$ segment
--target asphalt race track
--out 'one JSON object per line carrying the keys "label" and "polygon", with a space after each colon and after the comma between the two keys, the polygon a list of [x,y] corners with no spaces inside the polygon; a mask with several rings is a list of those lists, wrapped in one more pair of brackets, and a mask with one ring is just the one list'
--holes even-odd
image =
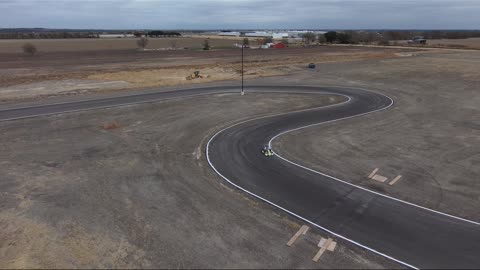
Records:
{"label": "asphalt race track", "polygon": [[[427,209],[364,189],[293,163],[277,155],[266,157],[260,153],[262,146],[270,143],[278,135],[291,130],[346,118],[355,117],[389,108],[394,103],[389,97],[365,90],[345,88],[297,86],[249,86],[248,90],[282,92],[332,93],[347,96],[349,100],[341,104],[253,119],[235,124],[220,131],[211,138],[206,147],[206,156],[213,169],[228,182],[253,196],[277,207],[348,242],[358,245],[412,268],[480,268],[480,224]],[[238,87],[208,87],[82,101],[0,110],[0,121],[10,120],[76,111],[94,109],[161,100],[229,92],[239,92]]]}

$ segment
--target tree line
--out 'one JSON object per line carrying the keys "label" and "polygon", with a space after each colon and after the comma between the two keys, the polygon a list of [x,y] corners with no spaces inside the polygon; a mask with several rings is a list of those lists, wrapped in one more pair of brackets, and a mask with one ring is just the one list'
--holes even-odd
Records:
{"label": "tree line", "polygon": [[58,39],[81,38],[97,38],[99,37],[97,33],[89,32],[38,32],[40,33],[34,32],[29,33],[25,32],[8,32],[6,33],[0,33],[0,39]]}
{"label": "tree line", "polygon": [[[0,39],[60,39],[83,38],[99,38],[101,33],[97,32],[66,32],[54,31],[49,32],[45,31],[33,32],[18,31],[20,32],[6,31],[4,32],[0,31]],[[134,32],[129,32],[129,34],[132,34],[137,37],[147,36],[148,37],[177,37],[181,36],[181,33],[173,31],[166,31],[155,30],[151,31],[147,31],[143,32],[138,31]]]}
{"label": "tree line", "polygon": [[133,32],[134,36],[139,37],[145,36],[148,37],[180,37],[181,35],[181,33],[173,31],[169,31],[153,30],[155,31],[139,32]]}
{"label": "tree line", "polygon": [[304,44],[308,45],[318,41],[318,43],[358,44],[378,44],[387,45],[396,41],[403,40],[410,40],[417,36],[420,36],[426,39],[458,39],[480,37],[480,31],[442,31],[438,30],[424,31],[403,31],[398,30],[378,31],[354,31],[350,30],[348,31],[330,31],[324,34],[315,35],[313,32],[308,32],[303,35],[303,40]]}

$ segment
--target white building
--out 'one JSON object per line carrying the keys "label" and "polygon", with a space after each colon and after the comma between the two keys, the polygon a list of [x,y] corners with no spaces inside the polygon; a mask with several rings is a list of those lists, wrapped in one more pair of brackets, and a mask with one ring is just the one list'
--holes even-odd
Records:
{"label": "white building", "polygon": [[245,33],[246,38],[247,37],[272,37],[273,35],[273,33],[265,32],[255,31],[257,32],[253,32]]}
{"label": "white building", "polygon": [[289,34],[287,33],[273,33],[272,37],[274,38],[272,39],[284,39],[289,38]]}
{"label": "white building", "polygon": [[303,38],[303,35],[308,32],[311,32],[315,34],[316,35],[323,34],[327,32],[325,31],[315,31],[301,30],[298,30],[294,31],[290,31],[288,32],[288,36],[291,38]]}
{"label": "white building", "polygon": [[99,34],[99,38],[131,38],[135,36],[132,34]]}
{"label": "white building", "polygon": [[221,32],[217,34],[220,36],[231,36],[238,37],[242,34],[239,32]]}

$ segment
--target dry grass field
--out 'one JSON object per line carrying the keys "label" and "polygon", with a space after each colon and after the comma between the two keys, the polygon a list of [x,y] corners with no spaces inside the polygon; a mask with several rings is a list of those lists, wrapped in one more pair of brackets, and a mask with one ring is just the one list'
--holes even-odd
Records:
{"label": "dry grass field", "polygon": [[[0,173],[2,177],[0,199],[0,268],[327,268],[400,268],[385,259],[341,241],[337,251],[324,254],[318,264],[311,260],[317,249],[318,239],[327,235],[313,229],[291,248],[285,245],[301,224],[296,220],[232,189],[211,170],[202,152],[208,139],[217,131],[233,122],[269,114],[332,104],[329,95],[317,100],[307,95],[254,93],[247,90],[247,95],[221,94],[98,110],[94,110],[1,123],[0,146]],[[480,79],[480,52],[464,50],[323,46],[314,48],[291,48],[283,50],[246,50],[247,85],[311,85],[360,87],[384,93],[395,99],[395,106],[386,111],[305,129],[284,135],[274,142],[275,150],[296,162],[364,187],[434,209],[478,221],[480,145],[479,99]],[[18,98],[27,100],[49,97],[49,102],[60,102],[85,98],[68,95],[88,93],[91,99],[121,88],[134,92],[161,91],[153,87],[239,79],[239,50],[181,51],[138,51],[133,48],[111,50],[82,48],[77,44],[74,51],[43,51],[31,58],[19,52],[0,53],[0,99],[13,104],[1,104],[2,108],[17,106]],[[380,173],[389,178],[404,175],[394,186],[373,182],[367,176],[374,168],[380,168]],[[194,69],[200,69],[208,78],[192,81],[183,80]],[[310,61],[317,64],[315,71],[305,68]]]}
{"label": "dry grass field", "polygon": [[[22,45],[28,42],[34,44],[40,52],[55,52],[78,51],[126,50],[131,49],[133,50],[137,48],[137,38],[109,38],[107,39],[43,39],[21,40],[0,40],[0,53],[18,53],[22,52]],[[198,37],[190,38],[189,36],[184,38],[150,38],[147,49],[155,49],[166,48],[175,46],[179,48],[185,47],[201,49],[204,42],[208,38],[210,46],[223,48],[228,47],[232,47],[234,43],[238,43],[238,39],[231,39],[204,37],[206,38]]]}
{"label": "dry grass field", "polygon": [[[427,42],[427,47],[437,47],[459,49],[480,49],[480,38],[469,38],[465,39],[429,39]],[[401,40],[403,41],[398,41],[396,42],[400,45],[406,45],[407,41],[405,40]]]}
{"label": "dry grass field", "polygon": [[[12,53],[0,53],[0,101],[8,101],[51,96],[81,94],[108,90],[133,89],[141,89],[147,87],[154,87],[196,84],[215,81],[238,80],[241,73],[240,50],[231,48],[206,51],[200,50],[158,50],[138,51],[133,44],[131,49],[119,49],[121,44],[114,50],[104,50],[104,40],[59,40],[66,48],[62,51],[55,51],[57,44],[52,40],[37,40],[45,46],[51,45],[43,50],[40,46],[38,55],[29,56],[20,52]],[[412,49],[371,48],[322,46],[309,48],[267,49],[250,49],[245,51],[245,79],[287,74],[293,71],[304,69],[309,62],[326,63],[393,58],[402,57],[402,51],[407,50],[411,55]],[[185,80],[189,74],[198,69],[205,76],[201,79]],[[231,39],[224,39],[225,44],[235,42]],[[129,40],[118,39],[113,41],[122,43]],[[152,39],[152,45],[161,39]],[[82,43],[91,45],[83,48]],[[177,41],[187,40],[181,38]]]}
{"label": "dry grass field", "polygon": [[429,40],[429,44],[433,46],[448,47],[463,48],[480,49],[480,38],[470,38],[466,39],[445,39],[433,40]]}
{"label": "dry grass field", "polygon": [[[476,221],[480,220],[479,204],[480,200],[480,145],[479,96],[480,82],[480,52],[474,51],[443,52],[376,61],[365,61],[330,64],[328,69],[319,69],[316,79],[318,83],[335,85],[342,84],[361,87],[382,92],[393,98],[395,102],[394,107],[388,111],[350,119],[301,130],[284,135],[274,142],[273,148],[286,157],[300,164],[385,194],[437,210]],[[367,176],[376,168],[380,168],[379,173],[391,180],[398,175],[403,176],[394,186],[370,180]]]}
{"label": "dry grass field", "polygon": [[396,268],[400,266],[357,247],[339,242],[336,250],[322,256],[321,262],[315,263],[311,259],[318,250],[317,243],[325,234],[312,229],[291,247],[286,246],[287,241],[300,228],[301,223],[250,198],[219,181],[202,154],[207,139],[220,128],[239,119],[337,103],[336,97],[287,94],[248,94],[242,97],[237,94],[221,94],[69,114],[1,123],[0,156],[1,193],[0,198],[0,268],[220,268],[347,268]]}

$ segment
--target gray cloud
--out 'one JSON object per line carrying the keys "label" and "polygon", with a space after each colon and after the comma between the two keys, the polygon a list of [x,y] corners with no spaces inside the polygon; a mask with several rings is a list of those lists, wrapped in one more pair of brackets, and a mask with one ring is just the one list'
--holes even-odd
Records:
{"label": "gray cloud", "polygon": [[480,1],[464,0],[453,1],[437,0],[399,1],[377,0],[325,0],[321,1],[305,0],[290,1],[266,0],[176,0],[123,0],[91,1],[63,0],[0,0],[0,27],[96,28],[121,29],[138,29],[149,28],[172,29],[273,28],[349,29],[377,29],[381,28],[398,29],[480,29]]}

